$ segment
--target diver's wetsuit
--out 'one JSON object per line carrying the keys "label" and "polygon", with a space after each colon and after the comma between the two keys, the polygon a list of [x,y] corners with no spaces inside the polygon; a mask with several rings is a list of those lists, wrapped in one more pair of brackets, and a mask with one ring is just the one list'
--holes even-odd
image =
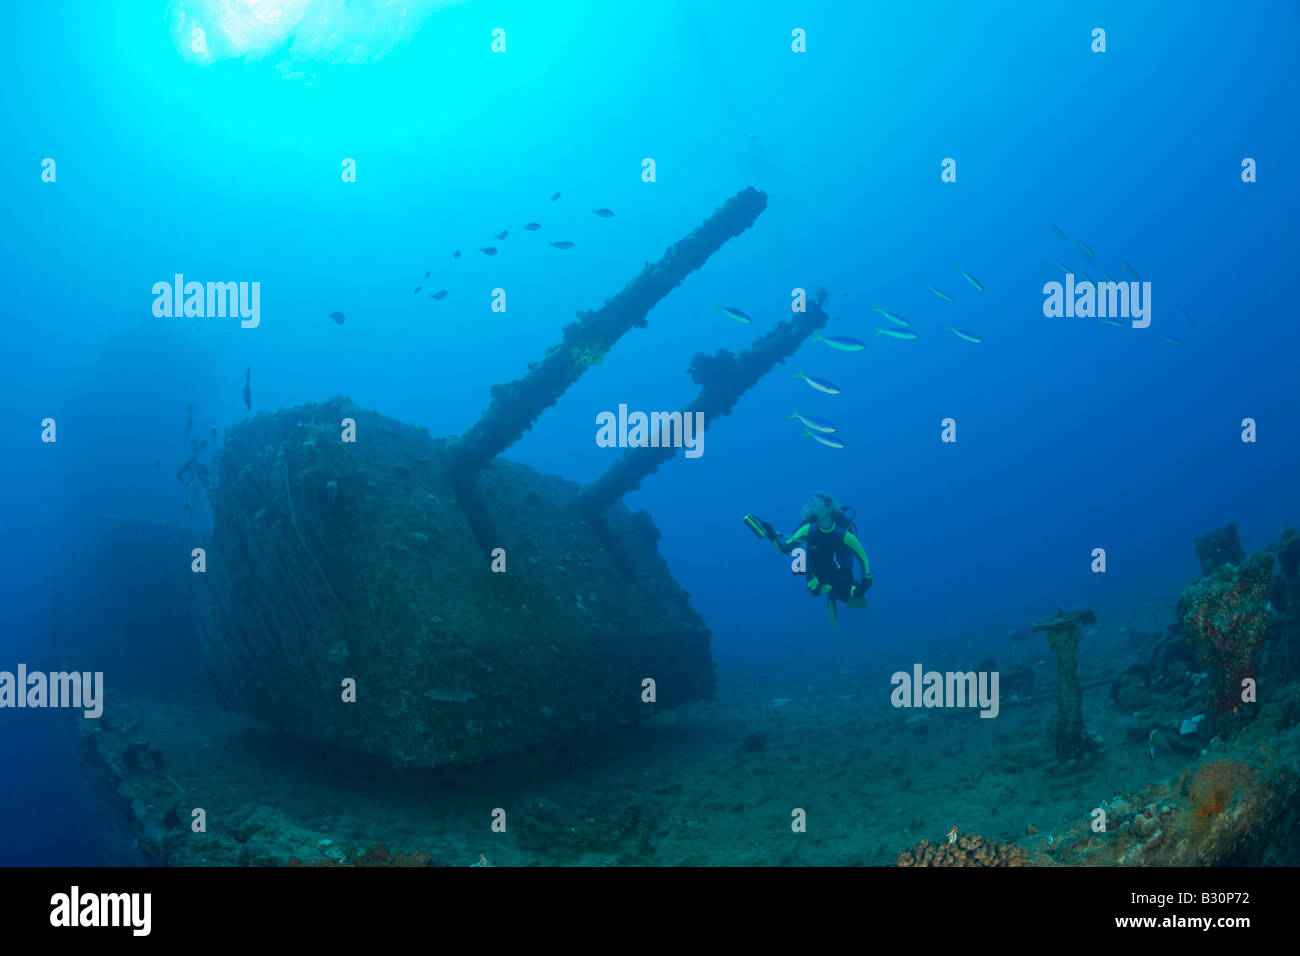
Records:
{"label": "diver's wetsuit", "polygon": [[772,536],[772,544],[785,555],[806,541],[807,561],[807,573],[810,579],[810,588],[817,594],[826,594],[835,599],[860,607],[865,605],[865,600],[854,592],[853,560],[855,556],[862,562],[864,581],[869,581],[871,576],[868,560],[864,550],[855,535],[833,524],[830,530],[825,530],[811,520],[802,525],[788,537]]}

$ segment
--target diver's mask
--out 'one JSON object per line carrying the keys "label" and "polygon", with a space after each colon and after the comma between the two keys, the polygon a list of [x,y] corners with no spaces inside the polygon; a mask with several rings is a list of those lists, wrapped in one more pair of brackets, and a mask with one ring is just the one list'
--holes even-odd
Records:
{"label": "diver's mask", "polygon": [[833,524],[835,520],[833,506],[825,500],[817,496],[813,496],[803,505],[803,522],[819,529],[829,523]]}

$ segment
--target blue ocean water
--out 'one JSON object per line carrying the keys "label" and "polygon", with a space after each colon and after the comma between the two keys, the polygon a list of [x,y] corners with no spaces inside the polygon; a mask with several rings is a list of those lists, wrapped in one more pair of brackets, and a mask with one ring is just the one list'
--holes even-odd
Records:
{"label": "blue ocean water", "polygon": [[[1197,573],[1193,537],[1234,521],[1249,552],[1300,521],[1295,490],[1300,430],[1294,389],[1300,333],[1291,319],[1300,199],[1284,165],[1295,152],[1295,7],[1270,3],[1228,18],[1217,4],[664,3],[622,10],[605,3],[327,4],[262,1],[255,20],[221,18],[227,4],[126,2],[8,5],[0,16],[4,102],[1,391],[7,465],[0,480],[1,668],[47,645],[54,591],[107,573],[82,553],[93,521],[123,515],[203,527],[205,506],[174,477],[186,458],[186,406],[198,438],[243,419],[246,368],[255,412],[341,395],[441,436],[463,433],[486,407],[490,385],[520,377],[579,310],[596,308],[731,195],[749,185],[768,193],[769,209],[662,303],[505,455],[585,483],[619,454],[595,445],[595,415],[607,409],[678,409],[698,391],[684,370],[696,352],[739,351],[788,315],[793,288],[829,290],[830,333],[868,342],[857,354],[809,343],[708,430],[703,457],[673,459],[626,500],[654,516],[666,561],[710,627],[721,681],[755,671],[838,669],[847,662],[897,658],[900,666],[982,636],[994,639],[1062,607],[1169,604]],[[0,862],[115,862],[132,856],[78,776],[67,725],[1,712]],[[838,632],[780,560],[739,522],[750,511],[790,532],[814,488],[853,505],[875,579],[867,611],[842,610]],[[1152,284],[1149,329],[1043,316],[1043,284],[1062,278],[1051,258],[1096,272],[1075,242],[1058,238],[1048,222],[1089,245],[1099,268],[1126,278],[1120,257]],[[179,273],[199,281],[259,281],[262,323],[155,317],[152,286]],[[845,449],[815,445],[788,416],[792,408],[834,420]],[[918,340],[879,338],[877,305],[910,318]],[[799,369],[837,382],[841,395],[822,395],[794,377]],[[203,23],[210,50],[196,55],[186,30]],[[746,310],[754,325],[732,322],[714,304]],[[57,421],[58,443],[41,442],[43,419]],[[1092,573],[1093,548],[1106,549],[1107,573]],[[490,309],[495,288],[508,288],[507,311]],[[1258,162],[1258,182],[1241,181],[1246,157]],[[1106,29],[1106,52],[1091,51],[1093,28]],[[791,51],[793,29],[806,30],[807,52]],[[1257,422],[1258,441],[1241,441],[1244,418]],[[944,159],[956,160],[956,182],[941,180]],[[949,417],[958,441],[939,440]]]}

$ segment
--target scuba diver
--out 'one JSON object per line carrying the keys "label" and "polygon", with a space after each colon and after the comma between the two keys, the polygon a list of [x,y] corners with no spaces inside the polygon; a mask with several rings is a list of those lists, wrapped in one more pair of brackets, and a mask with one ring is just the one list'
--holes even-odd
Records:
{"label": "scuba diver", "polygon": [[[865,593],[872,585],[873,580],[866,554],[856,535],[855,510],[850,507],[841,508],[828,493],[817,491],[804,506],[804,516],[798,528],[788,536],[781,535],[767,522],[751,514],[744,517],[744,522],[757,537],[769,539],[777,550],[786,555],[801,545],[806,549],[807,587],[812,596],[826,595],[832,625],[838,628],[837,599],[854,608],[866,608]],[[860,581],[855,578],[853,562],[855,557],[862,562],[863,575]]]}

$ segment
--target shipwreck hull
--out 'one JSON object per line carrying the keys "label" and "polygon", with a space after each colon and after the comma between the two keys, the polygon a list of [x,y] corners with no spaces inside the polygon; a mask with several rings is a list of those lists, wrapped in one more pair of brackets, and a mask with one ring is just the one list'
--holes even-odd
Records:
{"label": "shipwreck hull", "polygon": [[[655,708],[711,696],[714,682],[708,630],[656,550],[657,531],[647,515],[616,505],[594,520],[577,505],[578,484],[497,458],[485,465],[470,485],[453,480],[445,445],[424,431],[338,399],[250,418],[229,430],[218,461],[218,480],[211,490],[215,526],[204,575],[210,590],[208,656],[217,679],[255,715],[301,738],[380,757],[398,766],[433,766],[476,762],[562,743],[580,729],[649,715]],[[342,441],[344,418],[355,420],[356,442]],[[654,680],[655,702],[642,699],[646,678]],[[356,702],[344,701],[346,680],[355,680]]]}

